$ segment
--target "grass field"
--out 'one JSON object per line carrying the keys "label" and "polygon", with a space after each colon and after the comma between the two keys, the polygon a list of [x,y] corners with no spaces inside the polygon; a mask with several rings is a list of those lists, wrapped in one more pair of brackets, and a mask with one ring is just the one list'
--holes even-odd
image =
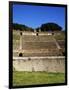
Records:
{"label": "grass field", "polygon": [[14,71],[13,74],[13,86],[17,86],[26,85],[30,85],[43,84],[47,84],[60,83],[64,83],[65,79],[65,77],[64,73],[54,73],[40,72],[20,72]]}
{"label": "grass field", "polygon": [[65,34],[63,33],[59,35],[55,35],[54,38],[57,40],[65,40]]}

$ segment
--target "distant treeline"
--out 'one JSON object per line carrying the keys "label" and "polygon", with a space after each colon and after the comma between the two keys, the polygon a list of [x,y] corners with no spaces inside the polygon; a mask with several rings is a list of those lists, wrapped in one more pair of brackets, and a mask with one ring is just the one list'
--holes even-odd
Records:
{"label": "distant treeline", "polygon": [[[47,23],[43,24],[39,27],[35,29],[38,33],[40,31],[38,30],[45,31],[61,31],[62,29],[62,27],[55,23]],[[25,25],[14,23],[13,24],[13,29],[16,30],[29,31],[34,31],[34,29]]]}
{"label": "distant treeline", "polygon": [[43,31],[61,31],[62,29],[62,27],[55,23],[44,23],[46,24],[42,24],[41,27],[40,27],[36,28],[37,32],[39,29],[40,28],[42,32]]}
{"label": "distant treeline", "polygon": [[13,24],[13,28],[14,30],[27,31],[33,31],[33,29],[25,25],[14,23]]}

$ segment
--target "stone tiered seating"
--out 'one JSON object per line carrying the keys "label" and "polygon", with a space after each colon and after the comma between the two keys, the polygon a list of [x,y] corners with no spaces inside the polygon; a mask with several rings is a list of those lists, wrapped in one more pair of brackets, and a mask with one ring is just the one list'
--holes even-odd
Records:
{"label": "stone tiered seating", "polygon": [[[54,49],[50,50],[49,52],[33,52],[35,51],[31,52],[24,52],[26,53],[22,52],[22,53],[24,57],[28,57],[41,56],[61,56],[62,55],[60,51],[56,50],[52,50]],[[13,55],[15,56],[19,56],[19,52],[14,52]]]}
{"label": "stone tiered seating", "polygon": [[53,52],[43,53],[24,53],[23,55],[24,57],[28,57],[41,56],[60,56],[62,55],[58,52],[57,51]]}
{"label": "stone tiered seating", "polygon": [[36,49],[42,49],[53,48],[57,48],[55,43],[53,42],[23,42],[23,49],[33,49],[31,50]]}
{"label": "stone tiered seating", "polygon": [[[49,35],[38,35],[40,36],[32,35],[23,35],[22,38],[23,36],[22,43],[22,50],[28,50],[28,52],[22,52],[24,57],[28,57],[32,56],[30,57],[34,56],[32,57],[37,56],[61,56],[62,55],[60,51],[58,50],[52,35],[47,36]],[[17,52],[13,52],[14,57],[15,56],[19,56],[19,51],[20,53],[19,49],[20,43],[19,39],[16,39],[16,36],[14,40],[14,36],[13,38],[13,48],[14,50],[18,50]],[[64,42],[58,41],[59,45],[62,47],[64,47]],[[43,49],[45,50],[42,52],[38,50],[40,50]],[[47,50],[48,48],[48,52],[43,52]],[[33,52],[30,52],[31,49]],[[37,52],[34,51],[37,50]],[[19,35],[18,36],[19,38]]]}
{"label": "stone tiered seating", "polygon": [[61,48],[64,48],[65,46],[65,41],[58,41],[60,40],[57,41]]}
{"label": "stone tiered seating", "polygon": [[44,36],[46,35],[42,36],[44,35],[40,36],[39,34],[39,36],[31,35],[23,35],[23,41],[36,42],[43,42],[41,41],[45,42],[49,41],[53,41],[53,37],[51,36],[46,36],[48,35]]}

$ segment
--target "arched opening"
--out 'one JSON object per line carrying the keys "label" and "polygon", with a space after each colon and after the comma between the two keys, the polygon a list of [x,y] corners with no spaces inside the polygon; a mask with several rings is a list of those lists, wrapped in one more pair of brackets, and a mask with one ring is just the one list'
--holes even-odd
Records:
{"label": "arched opening", "polygon": [[65,56],[65,52],[62,52],[63,56]]}
{"label": "arched opening", "polygon": [[24,55],[21,53],[19,53],[19,57],[22,57]]}
{"label": "arched opening", "polygon": [[38,36],[38,32],[37,31],[36,36]]}
{"label": "arched opening", "polygon": [[22,32],[20,32],[21,37],[22,36]]}

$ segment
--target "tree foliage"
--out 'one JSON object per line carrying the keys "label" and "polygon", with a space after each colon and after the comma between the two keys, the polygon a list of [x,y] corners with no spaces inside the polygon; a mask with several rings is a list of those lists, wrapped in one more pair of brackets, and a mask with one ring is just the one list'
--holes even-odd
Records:
{"label": "tree foliage", "polygon": [[61,31],[62,29],[62,27],[55,23],[45,23],[47,24],[42,24],[40,28],[41,28],[41,31]]}
{"label": "tree foliage", "polygon": [[33,29],[25,25],[14,23],[13,24],[13,29],[15,30],[28,31],[33,31]]}
{"label": "tree foliage", "polygon": [[[37,27],[36,30],[38,33],[40,28],[41,30],[42,31],[61,31],[62,29],[62,27],[55,23],[44,23],[46,24],[42,24],[41,27]],[[14,23],[13,24],[13,29],[15,30],[28,31],[32,31],[33,33],[34,29],[25,25]]]}
{"label": "tree foliage", "polygon": [[36,27],[36,32],[39,32],[39,28],[40,30],[39,26],[37,29]]}

